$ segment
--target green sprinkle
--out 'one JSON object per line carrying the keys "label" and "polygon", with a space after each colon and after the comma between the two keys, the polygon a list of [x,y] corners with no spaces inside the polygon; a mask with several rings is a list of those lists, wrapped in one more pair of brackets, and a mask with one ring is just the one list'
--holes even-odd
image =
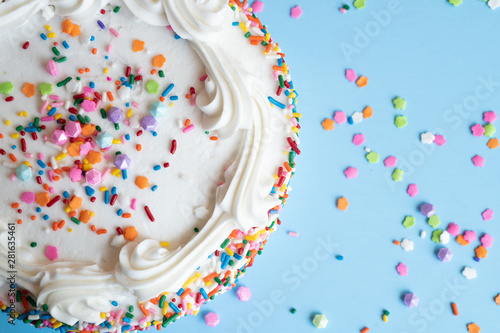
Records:
{"label": "green sprinkle", "polygon": [[38,127],[39,125],[40,118],[39,117],[35,117],[34,121],[33,125],[34,123],[34,127]]}
{"label": "green sprinkle", "polygon": [[279,83],[281,88],[284,89],[286,88],[284,84],[284,80],[282,75],[279,75]]}
{"label": "green sprinkle", "polygon": [[23,126],[21,125],[17,126],[16,129],[15,127],[16,131],[20,132],[19,131],[23,130]]}
{"label": "green sprinkle", "polygon": [[164,308],[164,304],[166,299],[166,296],[164,295],[162,295],[161,299],[160,297],[159,306],[160,308]]}
{"label": "green sprinkle", "polygon": [[43,304],[42,308],[44,312],[45,310],[45,312],[48,311],[48,305],[47,304]]}
{"label": "green sprinkle", "polygon": [[394,98],[392,102],[393,102],[394,108],[401,110],[404,110],[406,107],[406,100],[400,97],[395,97],[397,98]]}
{"label": "green sprinkle", "polygon": [[119,128],[120,128],[118,123],[116,123],[114,124],[115,130],[119,130]]}
{"label": "green sprinkle", "polygon": [[53,88],[52,84],[47,83],[43,83],[38,86],[38,88],[39,90],[42,95],[47,95],[51,93],[53,89]]}
{"label": "green sprinkle", "polygon": [[[62,81],[58,82],[56,85],[57,87],[61,87],[66,85],[66,84],[72,80],[72,77],[68,77]],[[39,88],[40,90],[40,87]]]}
{"label": "green sprinkle", "polygon": [[78,225],[82,224],[81,223],[76,217],[71,217],[71,221],[72,221]]}
{"label": "green sprinkle", "polygon": [[99,132],[103,131],[102,130],[100,126],[98,125],[96,125],[96,130]]}
{"label": "green sprinkle", "polygon": [[449,3],[455,6],[457,6],[461,4],[462,4],[462,0],[448,0]]}
{"label": "green sprinkle", "polygon": [[77,115],[78,120],[82,123],[83,126],[86,122],[82,115]]}
{"label": "green sprinkle", "polygon": [[230,240],[228,237],[221,245],[220,247],[223,249],[227,247],[229,245],[230,241]]}
{"label": "green sprinkle", "polygon": [[366,159],[367,159],[369,163],[378,163],[379,161],[380,155],[377,153],[373,151],[372,151],[367,154],[366,155]]}
{"label": "green sprinkle", "polygon": [[61,63],[67,61],[67,58],[68,57],[64,56],[59,58],[54,58],[54,61],[58,63]]}
{"label": "green sprinkle", "polygon": [[30,245],[32,248],[33,248],[37,246],[37,243],[35,242],[31,242]]}
{"label": "green sprinkle", "polygon": [[349,10],[350,9],[350,5],[349,7],[346,3],[343,7],[344,9]]}
{"label": "green sprinkle", "polygon": [[16,300],[17,302],[21,302],[21,292],[22,291],[18,290],[16,292]]}
{"label": "green sprinkle", "polygon": [[120,6],[115,6],[113,10],[114,13],[118,13],[120,9]]}
{"label": "green sprinkle", "polygon": [[102,108],[100,110],[101,116],[103,119],[107,119],[107,115],[105,110]]}
{"label": "green sprinkle", "polygon": [[135,77],[132,73],[129,77],[129,82],[131,85],[135,83]]}
{"label": "green sprinkle", "polygon": [[35,308],[36,308],[36,302],[31,296],[27,296],[26,298],[29,303]]}
{"label": "green sprinkle", "polygon": [[432,215],[434,216],[429,217],[428,222],[428,224],[434,228],[435,228],[440,224],[440,220],[438,216],[436,215]]}
{"label": "green sprinkle", "polygon": [[129,312],[133,312],[134,310],[134,306],[129,306]]}
{"label": "green sprinkle", "polygon": [[171,323],[177,318],[179,314],[177,313],[175,313],[175,314],[168,318],[167,319],[164,315],[163,320],[162,327],[165,327]]}
{"label": "green sprinkle", "polygon": [[409,228],[413,227],[415,224],[415,218],[412,216],[406,216],[403,222],[403,226],[408,229]]}
{"label": "green sprinkle", "polygon": [[250,257],[252,253],[251,253],[250,249],[249,251],[247,251],[246,257]]}
{"label": "green sprinkle", "polygon": [[42,323],[42,321],[43,320],[39,319],[35,322],[34,326],[37,328],[39,328]]}
{"label": "green sprinkle", "polygon": [[13,86],[12,82],[5,82],[0,84],[0,93],[5,94],[9,94],[14,88],[14,84]]}
{"label": "green sprinkle", "polygon": [[392,179],[396,182],[401,181],[403,177],[404,171],[401,169],[397,168],[393,171],[392,175]]}
{"label": "green sprinkle", "polygon": [[291,313],[294,314],[298,311],[296,309],[292,307],[290,310]]}
{"label": "green sprinkle", "polygon": [[159,85],[155,80],[151,79],[146,84],[146,91],[150,94],[156,94],[158,93]]}
{"label": "green sprinkle", "polygon": [[384,315],[389,316],[390,314],[391,313],[387,310],[384,310],[383,313]]}
{"label": "green sprinkle", "polygon": [[126,313],[125,316],[131,319],[135,318],[133,317],[135,316],[131,313]]}
{"label": "green sprinkle", "polygon": [[158,73],[161,78],[165,77],[163,70],[159,70],[159,72]]}
{"label": "green sprinkle", "polygon": [[221,278],[215,277],[214,279],[219,285],[222,284],[222,280],[219,279]]}
{"label": "green sprinkle", "polygon": [[247,244],[248,242],[249,241],[245,239],[241,242],[244,244]]}
{"label": "green sprinkle", "polygon": [[74,106],[78,106],[80,104],[85,100],[83,99],[77,99],[76,101],[75,99]]}
{"label": "green sprinkle", "polygon": [[262,40],[261,45],[266,46],[268,45],[268,42],[264,41],[263,42]]}
{"label": "green sprinkle", "polygon": [[89,116],[85,116],[84,118],[87,123],[91,123],[91,120]]}
{"label": "green sprinkle", "polygon": [[493,135],[496,131],[496,129],[493,124],[492,125],[491,123],[484,126],[483,126],[485,130],[484,135],[485,136],[490,137],[494,136]]}
{"label": "green sprinkle", "polygon": [[406,126],[407,124],[407,120],[405,116],[396,116],[395,119],[394,123],[396,127],[401,128]]}
{"label": "green sprinkle", "polygon": [[76,80],[79,81],[82,79],[80,77],[76,77]]}
{"label": "green sprinkle", "polygon": [[234,261],[233,260],[229,260],[228,264],[230,265],[228,266],[233,266],[234,265]]}
{"label": "green sprinkle", "polygon": [[440,237],[443,232],[443,230],[439,229],[435,230],[434,230],[432,234],[431,240],[437,243],[440,243]]}
{"label": "green sprinkle", "polygon": [[252,35],[250,34],[252,33],[249,32],[245,33],[244,37],[245,36],[247,38],[248,38]]}
{"label": "green sprinkle", "polygon": [[61,55],[60,54],[59,49],[58,51],[57,47],[53,46],[55,47],[52,47],[52,49],[53,53],[57,56]]}
{"label": "green sprinkle", "polygon": [[199,228],[195,227],[193,230],[196,232],[199,232]]}
{"label": "green sprinkle", "polygon": [[365,0],[356,0],[353,2],[353,6],[357,9],[360,9],[365,7]]}
{"label": "green sprinkle", "polygon": [[209,133],[209,131],[205,131],[205,134],[208,135]]}

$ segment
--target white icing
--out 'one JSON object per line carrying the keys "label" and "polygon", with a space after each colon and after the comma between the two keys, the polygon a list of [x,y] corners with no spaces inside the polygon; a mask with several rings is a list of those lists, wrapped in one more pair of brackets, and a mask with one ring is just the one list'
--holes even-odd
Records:
{"label": "white icing", "polygon": [[[110,300],[133,303],[148,300],[166,290],[176,292],[198,267],[207,262],[214,268],[220,270],[213,257],[207,261],[208,257],[235,228],[246,232],[256,227],[256,231],[269,224],[268,210],[280,203],[278,198],[269,194],[275,180],[271,176],[287,157],[277,154],[286,148],[285,136],[297,137],[284,131],[290,127],[283,119],[292,112],[272,109],[266,96],[272,94],[275,84],[272,79],[269,61],[260,60],[253,63],[239,62],[232,52],[243,44],[228,45],[227,40],[242,34],[230,25],[233,15],[226,1],[167,0],[159,1],[123,0],[131,11],[139,19],[153,25],[171,25],[176,33],[188,41],[199,58],[198,65],[203,64],[208,75],[203,89],[198,89],[196,102],[203,114],[200,121],[204,129],[217,132],[221,140],[221,150],[231,163],[220,180],[210,173],[197,173],[194,169],[182,171],[176,187],[183,188],[180,182],[191,182],[190,175],[196,175],[196,181],[200,182],[201,177],[215,177],[208,182],[214,184],[223,179],[224,184],[211,190],[209,196],[187,208],[182,204],[164,205],[155,197],[148,198],[147,202],[157,202],[154,212],[159,219],[170,220],[170,224],[163,226],[158,223],[134,241],[128,242],[120,248],[110,250],[106,257],[101,256],[93,249],[65,253],[59,262],[49,263],[40,253],[36,255],[21,245],[18,254],[18,283],[35,294],[39,305],[46,303],[55,318],[71,325],[79,321],[101,323],[100,313],[110,311]],[[76,17],[92,16],[108,1],[98,0],[19,1],[11,0],[0,6],[0,29],[7,30],[30,19],[32,15],[48,5],[54,6],[56,15]],[[180,223],[186,220],[186,214],[196,221],[192,210],[201,204],[210,207],[207,222],[192,239]],[[16,193],[28,190],[31,184],[10,183],[7,176],[13,172],[2,167],[2,180],[9,188],[17,186]],[[142,86],[139,82],[131,91],[127,88],[116,95],[124,102],[131,96],[143,96]],[[7,247],[3,235],[0,250],[0,275],[7,271]],[[0,223],[0,231],[6,232],[8,222],[18,219],[13,211],[5,208],[6,212]],[[162,235],[181,235],[169,249],[161,246]],[[73,80],[65,88],[70,93],[81,92],[82,84]],[[181,195],[170,194],[174,200],[193,200],[188,189]],[[115,236],[108,244],[119,247],[124,243],[123,236]],[[172,120],[166,125],[166,132],[180,132]],[[132,129],[139,127],[139,117],[135,116],[130,119]],[[74,194],[85,198],[81,185],[76,185]],[[80,249],[88,245],[85,241],[75,241],[75,248]],[[10,203],[10,196],[4,195],[1,200],[6,208]],[[65,166],[66,161],[52,161],[53,166]],[[235,267],[241,267],[246,263],[243,259],[235,263]],[[186,146],[197,142],[186,136]],[[109,187],[113,186],[109,177],[102,182]],[[186,56],[172,51],[173,58]],[[259,51],[247,55],[251,61]],[[123,65],[131,59],[119,59]],[[30,234],[25,234],[24,244],[28,241]],[[210,159],[201,151],[197,155]],[[79,261],[68,260],[73,256],[78,257]],[[96,235],[83,235],[89,240]],[[154,162],[149,160],[144,164],[148,166]],[[237,157],[230,156],[238,149]],[[247,243],[245,253],[251,247]],[[45,144],[44,149],[54,146]],[[286,184],[291,176],[287,173]],[[43,78],[41,72],[34,73]],[[195,186],[195,191],[203,192]]]}

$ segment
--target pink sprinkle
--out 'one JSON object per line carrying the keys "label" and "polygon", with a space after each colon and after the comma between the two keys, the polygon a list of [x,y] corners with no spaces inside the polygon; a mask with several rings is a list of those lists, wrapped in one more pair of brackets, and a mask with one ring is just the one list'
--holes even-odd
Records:
{"label": "pink sprinkle", "polygon": [[475,124],[477,125],[471,126],[471,130],[473,135],[479,137],[483,136],[485,130],[483,126],[479,124]]}
{"label": "pink sprinkle", "polygon": [[339,9],[341,13],[345,13],[348,11],[344,8],[342,7]]}
{"label": "pink sprinkle", "polygon": [[486,248],[490,247],[493,243],[493,239],[494,240],[492,236],[488,234],[485,234],[480,240],[482,245]]}
{"label": "pink sprinkle", "polygon": [[137,69],[137,74],[140,75],[142,73],[143,69],[144,68],[140,67]]}
{"label": "pink sprinkle", "polygon": [[472,231],[468,230],[464,232],[463,238],[469,243],[471,243],[477,239],[477,237],[475,231]]}
{"label": "pink sprinkle", "polygon": [[418,188],[416,184],[409,184],[408,188],[407,189],[407,194],[411,197],[415,197],[418,193]]}
{"label": "pink sprinkle", "polygon": [[194,129],[194,125],[192,124],[188,126],[183,129],[183,133],[187,133]]}
{"label": "pink sprinkle", "polygon": [[40,109],[40,113],[43,114],[49,104],[49,102],[47,99],[42,105]]}
{"label": "pink sprinkle", "polygon": [[457,236],[460,232],[460,227],[456,224],[452,222],[448,224],[447,231],[450,235],[454,236]]}
{"label": "pink sprinkle", "polygon": [[408,269],[406,265],[402,263],[399,263],[396,268],[397,271],[400,276],[407,276],[408,274]]}
{"label": "pink sprinkle", "polygon": [[345,72],[345,76],[348,81],[353,82],[355,81],[357,77],[355,71],[351,69],[347,69]]}
{"label": "pink sprinkle", "polygon": [[259,13],[263,11],[264,3],[261,1],[257,0],[253,2],[251,6],[253,10],[253,13]]}
{"label": "pink sprinkle", "polygon": [[46,257],[51,261],[52,261],[58,258],[58,252],[56,247],[54,246],[47,246],[47,248],[45,252]]}
{"label": "pink sprinkle", "polygon": [[444,145],[446,143],[446,139],[442,135],[436,134],[435,136],[434,143],[440,146]]}
{"label": "pink sprinkle", "polygon": [[40,119],[43,123],[44,122],[55,120],[55,117],[53,116],[49,116],[45,117],[41,117]]}
{"label": "pink sprinkle", "polygon": [[346,177],[346,178],[350,179],[357,178],[358,174],[358,170],[356,168],[352,167],[348,167],[345,171],[344,169],[344,173]]}
{"label": "pink sprinkle", "polygon": [[109,53],[111,53],[112,49],[112,45],[110,44],[109,43],[106,49],[106,52]]}
{"label": "pink sprinkle", "polygon": [[81,106],[84,110],[84,111],[88,112],[92,112],[96,111],[96,103],[93,101],[85,99],[81,104]]}
{"label": "pink sprinkle", "polygon": [[49,193],[53,194],[55,191],[56,190],[52,187],[49,187]]}
{"label": "pink sprinkle", "polygon": [[486,209],[486,210],[482,212],[482,217],[484,221],[487,221],[492,219],[494,214],[494,211],[490,209]]}
{"label": "pink sprinkle", "polygon": [[44,159],[44,157],[43,153],[38,153],[38,158],[42,160]]}
{"label": "pink sprinkle", "polygon": [[34,192],[24,192],[21,197],[21,201],[25,202],[25,203],[29,204],[35,201],[36,196]]}
{"label": "pink sprinkle", "polygon": [[131,208],[132,210],[136,210],[137,204],[137,199],[133,198],[135,199],[132,199],[131,204]]}
{"label": "pink sprinkle", "polygon": [[485,159],[479,155],[475,155],[472,159],[473,164],[477,167],[483,167],[485,162]]}
{"label": "pink sprinkle", "polygon": [[293,18],[297,19],[301,16],[303,12],[300,6],[299,7],[298,5],[292,8],[291,7],[290,16]]}
{"label": "pink sprinkle", "polygon": [[136,108],[139,108],[141,106],[136,102],[132,102],[132,106]]}
{"label": "pink sprinkle", "polygon": [[56,95],[49,95],[49,98],[53,100],[57,100],[56,101],[60,99],[60,96]]}
{"label": "pink sprinkle", "polygon": [[173,30],[173,29],[170,24],[169,26],[168,24],[167,29],[169,30]]}
{"label": "pink sprinkle", "polygon": [[51,107],[60,107],[64,105],[64,102],[60,101],[61,102],[56,102],[51,104]]}
{"label": "pink sprinkle", "polygon": [[483,114],[483,119],[485,122],[492,123],[497,119],[496,113],[493,111],[488,111]]}
{"label": "pink sprinkle", "polygon": [[336,111],[333,118],[336,123],[341,124],[347,121],[347,117],[345,113],[346,112],[340,111]]}
{"label": "pink sprinkle", "polygon": [[10,180],[13,181],[17,180],[16,174],[12,174],[10,177]]}
{"label": "pink sprinkle", "polygon": [[138,319],[138,324],[141,325],[147,321],[148,319],[148,317],[144,316],[144,317],[139,320]]}
{"label": "pink sprinkle", "polygon": [[290,231],[289,230],[288,235],[293,237],[297,237],[300,235],[296,232]]}
{"label": "pink sprinkle", "polygon": [[33,156],[33,153],[27,153],[25,154],[26,158],[30,159],[33,158],[34,154]]}
{"label": "pink sprinkle", "polygon": [[110,28],[109,30],[114,36],[118,38],[119,37],[119,33],[113,28]]}
{"label": "pink sprinkle", "polygon": [[94,93],[94,89],[93,89],[89,87],[85,87],[83,88],[86,93]]}
{"label": "pink sprinkle", "polygon": [[207,79],[208,75],[204,75],[202,76],[201,76],[199,80],[201,81],[205,81]]}
{"label": "pink sprinkle", "polygon": [[384,165],[387,167],[393,167],[395,166],[397,162],[397,158],[393,156],[388,156],[384,161]]}
{"label": "pink sprinkle", "polygon": [[[196,94],[192,94],[190,98],[190,104],[191,106],[195,106],[196,104]],[[295,119],[294,117],[293,119]]]}
{"label": "pink sprinkle", "polygon": [[352,142],[357,146],[358,146],[364,143],[365,142],[365,138],[364,134],[354,134]]}

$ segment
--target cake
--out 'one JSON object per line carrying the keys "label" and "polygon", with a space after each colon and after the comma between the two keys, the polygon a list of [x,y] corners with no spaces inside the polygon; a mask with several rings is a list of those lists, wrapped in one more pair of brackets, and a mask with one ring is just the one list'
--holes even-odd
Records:
{"label": "cake", "polygon": [[0,60],[1,125],[0,210],[0,308],[9,315],[9,323],[16,318],[34,326],[76,331],[122,332],[156,326],[159,330],[184,315],[196,315],[201,305],[233,287],[251,264],[279,223],[278,216],[288,195],[288,184],[295,170],[300,114],[296,112],[296,94],[282,51],[248,5],[237,0],[199,1],[172,0],[158,1],[7,1],[0,5],[0,40],[3,48]]}

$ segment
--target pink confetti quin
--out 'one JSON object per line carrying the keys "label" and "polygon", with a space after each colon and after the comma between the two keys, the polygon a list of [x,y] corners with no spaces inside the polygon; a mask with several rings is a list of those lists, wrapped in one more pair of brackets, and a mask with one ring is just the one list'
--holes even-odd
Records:
{"label": "pink confetti quin", "polygon": [[387,167],[393,167],[395,166],[397,162],[397,158],[393,156],[388,156],[384,161],[384,165]]}
{"label": "pink confetti quin", "polygon": [[340,111],[336,111],[333,118],[337,124],[341,124],[347,121],[347,117],[345,113],[346,112]]}
{"label": "pink confetti quin", "polygon": [[264,7],[264,3],[261,1],[257,0],[253,2],[251,6],[253,11],[253,13],[258,13],[262,12]]}
{"label": "pink confetti quin", "polygon": [[408,188],[407,189],[407,194],[411,197],[415,197],[418,193],[418,188],[416,184],[409,184]]}
{"label": "pink confetti quin", "polygon": [[300,6],[299,7],[298,5],[292,8],[291,7],[290,16],[293,18],[297,19],[301,16],[303,12]]}
{"label": "pink confetti quin", "polygon": [[47,258],[51,261],[52,261],[58,258],[58,251],[56,247],[54,246],[47,246],[47,248],[45,254]]}
{"label": "pink confetti quin", "polygon": [[357,147],[365,142],[365,138],[364,134],[355,134],[353,137],[352,141]]}
{"label": "pink confetti quin", "polygon": [[485,162],[485,160],[482,156],[478,155],[476,155],[471,159],[473,163],[476,167],[483,167]]}
{"label": "pink confetti quin", "polygon": [[490,209],[486,209],[486,210],[482,212],[482,217],[484,221],[487,221],[492,219],[494,214],[494,211]]}
{"label": "pink confetti quin", "polygon": [[485,122],[492,123],[496,121],[497,117],[496,113],[493,111],[488,111],[483,113],[483,119]]}
{"label": "pink confetti quin", "polygon": [[356,178],[358,175],[358,170],[356,168],[352,167],[348,167],[345,171],[344,169],[344,173],[346,177],[346,178],[351,179]]}

